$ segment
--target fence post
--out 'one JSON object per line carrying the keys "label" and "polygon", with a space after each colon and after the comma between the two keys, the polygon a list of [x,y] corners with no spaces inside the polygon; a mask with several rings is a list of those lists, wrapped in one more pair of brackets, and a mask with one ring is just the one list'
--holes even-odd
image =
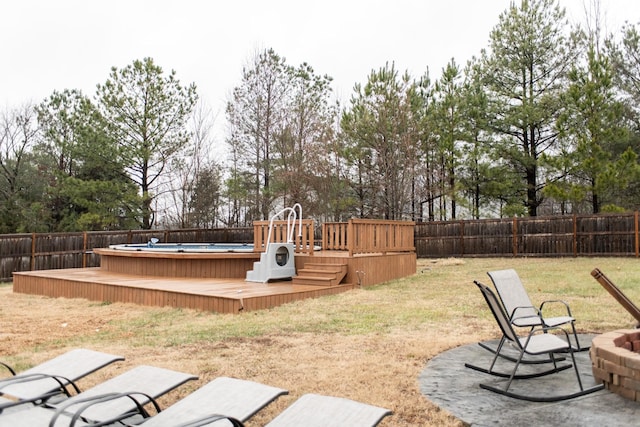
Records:
{"label": "fence post", "polygon": [[513,257],[517,257],[518,250],[517,245],[517,218],[515,215],[513,218],[512,228],[513,240]]}
{"label": "fence post", "polygon": [[36,241],[37,235],[36,233],[32,233],[31,253],[30,266],[30,271],[34,271],[35,269],[35,259]]}
{"label": "fence post", "polygon": [[577,214],[573,214],[573,247],[574,257],[577,257],[578,253],[577,236]]}
{"label": "fence post", "polygon": [[465,254],[465,241],[464,237],[465,233],[465,223],[464,221],[460,221],[461,225],[460,229],[461,233],[460,237],[461,239],[460,246],[461,244],[461,256],[464,256]]}
{"label": "fence post", "polygon": [[639,212],[636,210],[634,213],[634,223],[635,245],[635,256],[638,257],[640,252],[639,230]]}
{"label": "fence post", "polygon": [[87,246],[87,233],[85,230],[83,233],[83,241],[82,260],[82,267],[85,268],[86,268],[86,264]]}

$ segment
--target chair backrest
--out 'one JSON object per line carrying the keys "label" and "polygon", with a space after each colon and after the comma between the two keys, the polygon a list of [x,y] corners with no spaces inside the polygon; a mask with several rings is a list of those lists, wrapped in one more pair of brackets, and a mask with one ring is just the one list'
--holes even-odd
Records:
{"label": "chair backrest", "polygon": [[498,299],[491,289],[485,285],[477,281],[473,281],[482,293],[489,307],[505,338],[512,342],[520,348],[520,342],[517,335],[513,329],[511,323]]}
{"label": "chair backrest", "polygon": [[487,273],[491,279],[496,289],[509,318],[514,317],[514,311],[517,309],[516,317],[534,317],[538,316],[538,312],[532,303],[516,271],[512,269],[492,271]]}

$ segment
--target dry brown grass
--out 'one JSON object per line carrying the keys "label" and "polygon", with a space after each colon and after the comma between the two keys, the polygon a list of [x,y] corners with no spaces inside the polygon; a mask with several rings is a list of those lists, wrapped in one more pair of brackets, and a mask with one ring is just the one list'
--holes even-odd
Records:
{"label": "dry brown grass", "polygon": [[472,259],[418,260],[418,274],[404,279],[331,297],[303,301],[269,310],[229,315],[116,303],[112,304],[14,294],[10,285],[0,286],[0,354],[3,360],[23,369],[73,348],[85,347],[126,356],[126,361],[112,366],[83,380],[80,385],[85,388],[138,364],[150,364],[199,375],[199,381],[182,387],[161,400],[162,405],[168,405],[216,376],[224,375],[254,380],[288,389],[291,395],[280,399],[252,419],[248,426],[262,426],[302,394],[312,392],[346,397],[393,409],[394,415],[383,420],[380,426],[459,426],[460,422],[429,402],[419,391],[418,376],[430,359],[443,351],[461,345],[496,337],[497,331],[472,280],[488,281],[485,271],[512,267],[517,269],[534,301],[552,297],[565,299],[571,304],[580,332],[596,332],[633,326],[633,320],[600,286],[588,273],[598,266],[635,301],[640,301],[640,289],[635,282],[640,272],[640,263],[635,259],[602,258],[556,259],[498,259]]}

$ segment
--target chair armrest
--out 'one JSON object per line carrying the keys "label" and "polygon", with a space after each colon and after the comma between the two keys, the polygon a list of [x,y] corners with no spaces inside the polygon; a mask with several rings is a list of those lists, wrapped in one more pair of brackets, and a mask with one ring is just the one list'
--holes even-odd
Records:
{"label": "chair armrest", "polygon": [[11,400],[1,403],[0,404],[0,414],[6,409],[29,403],[34,403],[38,402],[43,403],[52,397],[61,394],[63,394],[70,398],[71,394],[67,388],[70,384],[75,389],[76,393],[79,393],[79,389],[75,383],[67,378],[45,374],[24,374],[0,380],[0,395],[2,392],[2,387],[26,382],[35,381],[48,378],[55,380],[59,384],[60,388],[29,398],[23,397],[17,400]]}
{"label": "chair armrest", "polygon": [[[71,416],[69,427],[74,427],[77,421],[82,418],[82,414],[89,408],[94,405],[125,397],[130,399],[134,404],[136,409],[131,412],[119,414],[111,420],[100,420],[99,425],[107,425],[112,424],[124,418],[137,414],[141,415],[144,418],[148,418],[149,414],[144,408],[145,404],[136,399],[135,395],[141,396],[149,400],[153,405],[157,413],[161,411],[160,406],[154,398],[144,393],[136,392],[115,393],[115,392],[100,395],[77,399],[72,402],[63,402],[57,408],[49,423],[49,427],[54,427],[59,417],[63,414]],[[78,409],[71,411],[68,409],[77,405],[81,405]]]}
{"label": "chair armrest", "polygon": [[0,392],[4,386],[9,386],[13,384],[40,380],[49,378],[55,380],[60,386],[65,395],[70,396],[71,394],[67,391],[67,386],[72,386],[76,393],[80,393],[79,387],[75,383],[74,381],[66,377],[47,374],[35,373],[31,374],[22,374],[0,380]]}
{"label": "chair armrest", "polygon": [[13,376],[17,375],[16,374],[15,370],[9,365],[3,362],[0,362],[0,365],[6,368],[12,375]]}
{"label": "chair armrest", "polygon": [[[514,308],[509,319],[509,320],[512,324],[515,320],[535,317],[539,318],[542,324],[542,315],[541,310],[533,306],[519,306],[515,308]],[[536,313],[536,315],[527,315],[517,316],[518,310],[523,310],[525,309],[534,310]]]}
{"label": "chair armrest", "polygon": [[564,305],[565,308],[569,317],[573,317],[569,306],[565,301],[561,300],[545,300],[540,306],[539,311],[542,313],[543,308],[545,304],[549,303],[558,303]]}

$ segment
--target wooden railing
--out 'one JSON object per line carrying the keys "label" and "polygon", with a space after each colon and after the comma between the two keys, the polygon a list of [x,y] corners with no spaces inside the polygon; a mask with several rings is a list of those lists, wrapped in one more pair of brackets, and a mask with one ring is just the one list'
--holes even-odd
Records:
{"label": "wooden railing", "polygon": [[[307,253],[313,255],[314,249],[314,221],[311,219],[302,220],[301,234],[299,234],[298,222],[296,220],[295,225],[289,223],[285,220],[273,221],[273,229],[271,235],[271,242],[283,243],[288,241],[289,226],[294,227],[293,234],[293,241],[296,253]],[[259,252],[265,252],[269,233],[269,227],[270,221],[254,221],[253,225],[254,229],[254,251]]]}
{"label": "wooden railing", "polygon": [[322,228],[322,250],[348,250],[350,257],[355,254],[401,252],[415,251],[414,238],[415,223],[407,221],[379,220],[367,219],[352,219],[345,223],[323,223]]}

